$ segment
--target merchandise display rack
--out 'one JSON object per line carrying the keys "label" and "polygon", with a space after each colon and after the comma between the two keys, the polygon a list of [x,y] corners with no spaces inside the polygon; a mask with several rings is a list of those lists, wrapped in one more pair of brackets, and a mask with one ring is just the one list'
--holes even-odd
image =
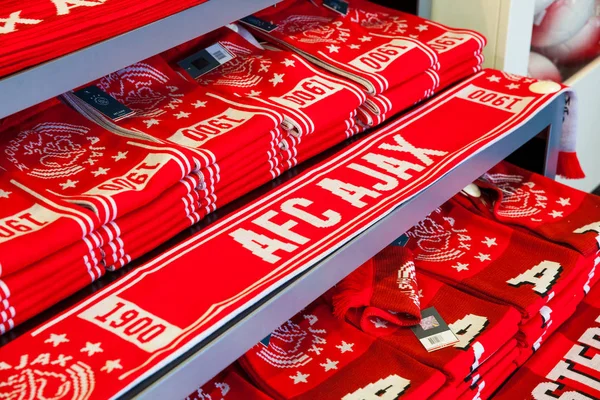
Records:
{"label": "merchandise display rack", "polygon": [[[510,134],[470,158],[411,200],[399,205],[394,211],[321,262],[286,284],[207,339],[122,396],[126,399],[183,399],[222,370],[272,331],[385,247],[389,243],[486,171],[544,130],[548,133],[544,170],[545,175],[554,178],[557,160],[565,98],[562,94],[532,118]],[[202,4],[121,35],[7,77],[0,80],[0,119],[70,90],[119,69],[149,57],[281,1],[277,0],[210,0]],[[418,14],[428,18],[431,13],[431,0],[421,0],[418,4]],[[200,227],[214,222],[214,218],[209,218]],[[41,323],[37,318],[33,323]]]}

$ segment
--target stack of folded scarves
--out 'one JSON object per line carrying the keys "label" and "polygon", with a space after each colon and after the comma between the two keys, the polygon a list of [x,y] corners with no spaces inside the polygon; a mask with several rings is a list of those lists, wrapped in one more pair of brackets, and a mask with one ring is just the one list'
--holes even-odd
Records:
{"label": "stack of folded scarves", "polygon": [[270,32],[254,29],[258,35],[285,46],[327,70],[357,82],[368,95],[368,99],[359,110],[359,120],[363,126],[373,126],[382,123],[389,117],[429,97],[438,91],[480,70],[483,59],[481,53],[486,39],[475,31],[457,30],[408,14],[385,8],[363,0],[349,0],[349,13],[344,16],[325,7],[320,0],[315,2],[307,0],[287,0],[257,14],[261,18],[278,26]]}
{"label": "stack of folded scarves", "polygon": [[264,47],[255,41],[252,42],[244,38],[251,34],[243,28],[235,25],[230,28],[223,28],[203,37],[166,52],[163,56],[173,68],[178,69],[182,75],[194,79],[176,63],[188,56],[217,43],[224,47],[234,58],[211,71],[196,78],[196,82],[206,88],[237,98],[241,101],[275,110],[283,115],[284,142],[281,147],[280,157],[284,169],[288,169],[358,133],[355,118],[358,108],[366,101],[366,95],[358,86],[351,82],[315,67],[302,58],[291,52],[267,45]]}
{"label": "stack of folded scarves", "polygon": [[268,344],[258,343],[238,361],[259,388],[273,398],[282,399],[334,399],[352,400],[378,398],[424,399],[434,394],[446,381],[441,373],[405,355],[382,340],[364,333],[333,315],[330,306],[318,300],[271,334]]}
{"label": "stack of folded scarves", "polygon": [[214,399],[227,400],[269,400],[273,399],[251,384],[240,367],[234,364],[226,369],[194,392],[185,398],[185,400],[210,400]]}
{"label": "stack of folded scarves", "polygon": [[[98,126],[63,104],[56,104],[19,125],[1,132],[0,148],[4,156],[0,166],[2,237],[0,251],[2,302],[0,331],[5,332],[99,278],[105,271],[118,269],[201,218],[201,211],[191,205],[200,181],[193,155],[184,149],[161,142],[142,141],[117,135]],[[54,280],[58,273],[63,278]],[[31,242],[40,244],[31,248]]]}
{"label": "stack of folded scarves", "polygon": [[[497,372],[515,365],[513,361],[520,355],[515,338],[518,328],[519,314],[514,308],[481,299],[456,289],[420,271],[416,272],[411,251],[400,246],[391,245],[339,283],[334,290],[333,301],[335,313],[366,332],[423,364],[443,372],[446,377],[446,384],[433,396],[438,399],[461,398],[470,398],[489,382],[488,387],[498,380]],[[405,327],[418,323],[420,312],[433,306],[459,340],[457,344],[432,352],[428,352],[411,329]]]}
{"label": "stack of folded scarves", "polygon": [[145,25],[204,2],[206,0],[186,0],[182,1],[154,0],[143,1],[127,0],[116,2],[101,0],[73,1],[59,0],[32,0],[25,2],[18,0],[4,0],[2,4],[2,12],[0,16],[3,20],[2,43],[0,50],[0,76],[4,76],[33,65],[41,63]]}
{"label": "stack of folded scarves", "polygon": [[572,188],[545,177],[520,168],[507,162],[501,162],[485,174],[476,182],[482,192],[480,197],[464,196],[460,198],[461,204],[480,215],[510,226],[517,230],[530,233],[575,252],[584,260],[586,268],[572,285],[567,294],[558,295],[543,308],[543,318],[538,317],[539,322],[529,324],[529,334],[525,343],[528,351],[524,352],[521,362],[525,361],[574,311],[583,298],[600,278],[596,268],[600,260],[598,256],[600,231],[600,199],[596,196]]}
{"label": "stack of folded scarves", "polygon": [[193,154],[200,168],[197,172],[201,178],[203,186],[196,201],[198,207],[211,212],[221,207],[280,175],[278,151],[282,138],[280,127],[282,115],[265,107],[252,105],[222,93],[216,92],[187,81],[176,72],[158,55],[92,82],[98,87],[135,112],[133,116],[117,121],[110,120],[71,93],[66,95],[67,100],[82,113],[106,129],[125,135],[157,141],[165,141],[185,148]]}
{"label": "stack of folded scarves", "polygon": [[509,379],[495,396],[496,399],[532,398],[537,399],[577,399],[584,400],[600,398],[600,387],[597,383],[600,379],[600,368],[598,364],[600,345],[598,338],[600,306],[600,287],[594,287],[566,324],[554,333],[543,347],[521,367],[516,374]]}
{"label": "stack of folded scarves", "polygon": [[585,287],[593,284],[595,262],[568,248],[550,242],[519,229],[515,229],[471,212],[462,206],[465,196],[460,194],[407,232],[409,239],[407,246],[414,252],[416,267],[453,286],[476,296],[511,306],[521,313],[518,332],[515,336],[519,346],[520,352],[513,365],[494,367],[495,383],[486,382],[483,387],[479,385],[476,394],[488,396],[513,372],[514,368],[528,358],[571,314],[574,307],[583,297]]}

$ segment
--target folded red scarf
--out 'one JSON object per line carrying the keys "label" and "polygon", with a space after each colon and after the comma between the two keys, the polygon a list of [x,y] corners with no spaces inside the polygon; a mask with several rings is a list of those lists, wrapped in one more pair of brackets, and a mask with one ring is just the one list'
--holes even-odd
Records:
{"label": "folded red scarf", "polygon": [[491,397],[500,386],[510,377],[517,367],[513,360],[518,357],[519,351],[518,349],[513,349],[507,356],[507,357],[499,361],[497,365],[480,378],[480,380],[475,385],[467,387],[464,391],[458,398],[460,400],[474,400],[487,399]]}
{"label": "folded red scarf", "polygon": [[600,397],[600,366],[598,365],[600,345],[598,340],[600,305],[600,287],[595,287],[579,306],[573,316],[556,332],[551,336],[546,344],[527,362],[520,369],[503,387],[495,398],[500,399],[510,399],[525,397],[539,399],[595,399]]}
{"label": "folded red scarf", "polygon": [[[199,40],[196,44],[197,51],[218,43],[235,58],[207,73],[197,77],[196,81],[210,90],[227,93],[249,103],[275,110],[284,115],[284,126],[289,130],[293,130],[296,135],[303,135],[321,131],[344,119],[366,100],[366,96],[358,86],[312,66],[305,60],[290,52],[273,47],[260,48],[251,43],[239,34],[228,28],[221,28],[216,35],[212,34],[207,40]],[[184,74],[188,74],[185,70],[175,65]]]}
{"label": "folded red scarf", "polygon": [[40,193],[50,193],[72,203],[92,209],[103,223],[108,222],[148,203],[196,168],[192,154],[182,149],[163,144],[131,139],[112,133],[94,124],[65,105],[57,105],[23,124],[17,129],[6,131],[0,137],[0,151],[9,155],[0,161],[2,167],[13,174],[16,181]]}
{"label": "folded red scarf", "polygon": [[[419,285],[421,310],[434,307],[460,341],[452,346],[429,353],[411,329],[404,328],[390,324],[376,314],[369,321],[374,328],[368,332],[374,332],[386,343],[424,364],[444,372],[448,377],[450,384],[459,382],[466,378],[517,333],[520,316],[513,308],[489,302],[467,294],[451,287],[422,273],[417,273],[416,279]],[[354,325],[366,325],[361,309],[351,309],[345,314]]]}
{"label": "folded red scarf", "polygon": [[271,333],[269,345],[257,344],[240,359],[240,363],[260,388],[276,399],[362,399],[385,395],[390,398],[423,399],[434,393],[444,382],[443,376],[438,372],[415,361],[383,343],[361,332],[350,325],[336,319],[326,305],[321,304],[309,308]]}
{"label": "folded red scarf", "polygon": [[262,143],[266,146],[272,141],[283,118],[280,114],[266,107],[252,106],[237,98],[228,98],[226,94],[216,94],[184,79],[177,73],[158,55],[106,76],[94,82],[95,85],[135,112],[133,116],[115,122],[107,118],[72,94],[67,94],[66,99],[80,111],[111,131],[155,140],[159,139],[184,146],[194,153],[201,167],[205,167],[236,153],[246,145]]}
{"label": "folded red scarf", "polygon": [[[93,231],[100,224],[95,215],[87,210],[65,202],[49,193],[38,192],[15,181],[13,175],[0,171],[0,276],[5,276],[34,263],[44,259],[73,243],[80,242],[82,247],[71,251],[76,254],[80,254],[87,249],[81,239]],[[43,243],[43,246],[31,246],[31,243]]]}
{"label": "folded red scarf", "polygon": [[[347,313],[352,312],[359,328],[367,333],[377,335],[381,332],[380,325],[395,326],[399,327],[417,325],[421,318],[419,290],[415,268],[410,251],[400,246],[389,246],[368,261],[336,285],[333,298],[334,314],[339,318],[345,318]],[[372,322],[378,320],[378,325]]]}
{"label": "folded red scarf", "polygon": [[184,399],[186,400],[253,400],[273,400],[271,398],[247,381],[239,367],[229,367],[220,373],[193,393]]}
{"label": "folded red scarf", "polygon": [[137,28],[204,2],[206,0],[192,0],[176,1],[158,0],[142,1],[128,0],[115,2],[99,0],[71,1],[61,0],[31,0],[24,2],[17,0],[7,0],[2,2],[2,11],[0,15],[0,33],[3,37],[0,52],[0,76],[4,76],[33,65],[41,63]]}
{"label": "folded red scarf", "polygon": [[430,97],[434,94],[463,79],[481,70],[481,58],[474,57],[470,60],[453,67],[446,71],[436,71],[432,69],[420,74],[406,82],[381,94],[369,96],[366,102],[361,108],[359,115],[361,122],[368,126],[374,126],[382,123],[388,118]]}
{"label": "folded red scarf", "polygon": [[428,271],[441,279],[467,291],[513,306],[521,312],[524,320],[531,318],[544,306],[548,299],[564,290],[590,264],[576,252],[551,243],[474,214],[453,201],[449,201],[407,232],[409,239],[407,246],[414,252],[416,268]]}
{"label": "folded red scarf", "polygon": [[590,256],[596,253],[600,247],[600,197],[583,192],[538,174],[528,171],[506,162],[502,162],[483,175],[479,181],[483,189],[488,189],[481,198],[470,198],[478,209],[491,211],[496,219],[504,223],[522,227],[549,240],[575,249],[585,256]]}
{"label": "folded red scarf", "polygon": [[[362,2],[345,17],[324,7],[316,5],[308,1],[286,2],[258,13],[258,17],[265,19],[277,25],[276,29],[268,33],[256,31],[260,35],[276,41],[305,56],[317,65],[355,81],[363,86],[365,90],[371,94],[379,94],[433,67],[439,68],[439,54],[443,60],[452,60],[454,64],[460,63],[464,54],[469,56],[482,49],[485,41],[482,36],[470,31],[454,31],[440,25],[401,13],[390,15],[377,12],[370,3]],[[410,23],[421,32],[416,38],[404,33],[398,24],[408,28],[406,18],[411,19]]]}

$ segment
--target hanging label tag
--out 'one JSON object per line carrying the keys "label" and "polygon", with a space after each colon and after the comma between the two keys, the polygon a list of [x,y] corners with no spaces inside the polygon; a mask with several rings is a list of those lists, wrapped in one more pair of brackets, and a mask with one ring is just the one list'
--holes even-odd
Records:
{"label": "hanging label tag", "polygon": [[399,246],[404,247],[408,241],[409,239],[407,235],[405,234],[404,234],[400,236],[400,237],[393,241],[391,245],[394,246]]}
{"label": "hanging label tag", "polygon": [[118,121],[133,115],[136,113],[105,92],[94,85],[90,86],[76,91],[73,93],[82,100],[100,112],[107,117],[114,121]]}
{"label": "hanging label tag", "polygon": [[411,327],[412,330],[428,352],[435,351],[452,345],[460,341],[454,334],[433,306],[422,311],[422,318],[419,325]]}
{"label": "hanging label tag", "polygon": [[332,10],[344,16],[348,15],[349,9],[349,5],[346,1],[342,0],[323,0],[323,6]]}
{"label": "hanging label tag", "polygon": [[226,48],[219,43],[216,43],[178,62],[178,65],[187,71],[190,76],[194,79],[205,74],[226,63],[232,60],[235,56],[229,52]]}
{"label": "hanging label tag", "polygon": [[254,27],[265,32],[269,33],[276,29],[279,26],[259,18],[252,15],[251,15],[241,19],[241,21]]}

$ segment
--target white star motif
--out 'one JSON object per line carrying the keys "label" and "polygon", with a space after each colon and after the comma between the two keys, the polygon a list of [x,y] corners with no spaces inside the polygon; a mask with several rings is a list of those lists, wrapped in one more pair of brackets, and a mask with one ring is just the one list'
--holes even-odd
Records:
{"label": "white star motif", "polygon": [[[564,206],[571,205],[570,202],[570,198],[562,198],[562,197],[557,200],[557,203],[561,204],[561,206]],[[1,191],[0,193],[0,197],[2,197],[1,195]]]}
{"label": "white star motif", "polygon": [[477,258],[482,262],[485,261],[490,261],[491,259],[489,254],[485,254],[479,253],[479,255],[474,257]]}
{"label": "white star motif", "polygon": [[491,238],[485,237],[485,241],[484,239],[481,243],[486,244],[488,248],[492,247],[497,245],[496,240],[498,239],[494,238]]}
{"label": "white star motif", "polygon": [[12,194],[12,192],[5,191],[1,189],[0,190],[0,198],[9,198],[10,194]]}
{"label": "white star motif", "polygon": [[561,211],[554,210],[548,215],[550,215],[554,218],[564,217],[563,216],[563,212]]}
{"label": "white star motif", "polygon": [[321,363],[320,365],[324,368],[326,372],[332,370],[337,370],[337,363],[338,365],[339,361],[333,361],[327,358],[325,363]]}
{"label": "white star motif", "polygon": [[344,341],[343,340],[341,344],[336,346],[341,352],[342,353],[349,352],[353,352],[353,349],[354,343],[347,343]]}
{"label": "white star motif", "polygon": [[525,83],[530,83],[535,81],[535,79],[531,78],[527,78],[523,80]]}
{"label": "white star motif", "polygon": [[317,347],[314,343],[308,351],[311,352],[313,352],[317,354],[318,355],[320,355],[323,348],[319,347]]}
{"label": "white star motif", "polygon": [[516,89],[517,89],[521,86],[518,84],[512,83],[508,85],[506,85],[507,88],[511,90]]}
{"label": "white star motif", "polygon": [[311,375],[309,374],[303,374],[299,371],[298,370],[295,376],[289,376],[294,382],[294,384],[303,383],[307,383],[307,378]]}
{"label": "white star motif", "polygon": [[411,34],[408,36],[414,39],[418,39],[419,37],[419,35],[415,34]]}
{"label": "white star motif", "polygon": [[423,291],[422,289],[419,289],[418,293],[418,297],[420,298],[424,298]]}
{"label": "white star motif", "polygon": [[350,47],[348,48],[353,49],[360,49],[361,45],[355,44],[353,44],[348,46]]}
{"label": "white star motif", "polygon": [[372,37],[368,36],[364,36],[358,39],[359,40],[362,42],[370,42],[372,39]]}
{"label": "white star motif", "polygon": [[101,175],[106,175],[110,168],[105,168],[99,167],[98,170],[94,171],[92,171],[92,174],[95,176],[93,177],[97,177]]}
{"label": "white star motif", "polygon": [[260,68],[259,67],[259,72],[268,72],[269,70],[269,66],[266,64],[262,64]]}
{"label": "white star motif", "polygon": [[248,97],[255,97],[260,96],[262,92],[261,91],[257,91],[253,90],[249,93],[245,95]]}
{"label": "white star motif", "polygon": [[500,77],[496,76],[491,76],[487,78],[488,81],[498,83],[500,82]]}
{"label": "white star motif", "polygon": [[192,114],[187,112],[182,111],[177,114],[175,114],[173,115],[177,117],[177,119],[187,118]]}
{"label": "white star motif", "polygon": [[458,272],[462,272],[464,270],[468,270],[468,264],[466,264],[458,262],[457,265],[452,266],[452,268],[456,269]]}
{"label": "white star motif", "polygon": [[424,24],[420,24],[415,28],[421,32],[428,30],[428,26]]}
{"label": "white star motif", "polygon": [[78,181],[73,181],[69,179],[67,182],[61,183],[59,184],[63,190],[67,189],[68,188],[75,188]]}
{"label": "white star motif", "polygon": [[158,120],[153,118],[151,119],[142,121],[146,124],[146,127],[149,128],[160,123],[160,120]]}
{"label": "white star motif", "polygon": [[295,60],[291,60],[286,58],[285,60],[280,63],[284,64],[287,67],[291,67],[289,66],[295,67]]}
{"label": "white star motif", "polygon": [[103,349],[101,347],[101,343],[94,343],[86,342],[86,343],[85,347],[80,349],[80,352],[85,352],[89,356],[91,356],[97,353],[103,352]]}
{"label": "white star motif", "polygon": [[340,48],[339,46],[336,46],[332,44],[328,46],[327,47],[328,51],[329,49],[329,53],[338,53]]}
{"label": "white star motif", "polygon": [[198,100],[196,102],[192,104],[197,110],[197,108],[206,107],[207,102],[206,101],[202,101]]}
{"label": "white star motif", "polygon": [[382,320],[378,318],[376,318],[371,320],[375,328],[379,329],[380,328],[387,328],[387,321]]}
{"label": "white star motif", "polygon": [[101,371],[107,371],[105,372],[110,373],[115,369],[123,369],[122,365],[120,363],[120,359],[116,359],[118,360],[107,360],[105,364],[101,369]]}
{"label": "white star motif", "polygon": [[60,334],[60,335],[52,333],[49,338],[44,341],[44,343],[50,343],[55,347],[62,343],[66,343],[70,340],[66,338],[66,334]]}
{"label": "white star motif", "polygon": [[112,156],[112,157],[115,161],[119,161],[123,159],[126,159],[127,157],[128,152],[126,151],[124,152],[117,152],[119,153],[115,156]]}
{"label": "white star motif", "polygon": [[268,80],[273,84],[274,88],[277,84],[282,83],[283,83],[283,78],[285,74],[279,74],[275,73],[272,79]]}

